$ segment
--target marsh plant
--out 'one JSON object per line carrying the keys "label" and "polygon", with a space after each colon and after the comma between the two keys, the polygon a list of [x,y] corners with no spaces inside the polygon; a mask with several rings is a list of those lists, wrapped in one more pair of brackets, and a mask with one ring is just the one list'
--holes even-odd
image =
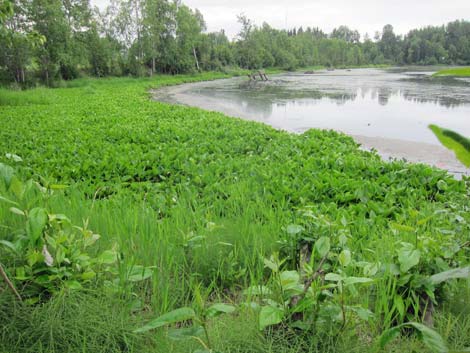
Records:
{"label": "marsh plant", "polygon": [[206,300],[204,300],[199,286],[195,286],[193,292],[196,310],[190,307],[185,307],[179,308],[164,314],[152,320],[145,325],[135,330],[134,333],[144,333],[165,326],[172,326],[168,331],[169,338],[176,340],[194,340],[199,344],[201,348],[194,351],[194,353],[217,353],[214,349],[210,336],[209,328],[210,320],[224,314],[231,314],[235,312],[237,308],[232,305],[224,303],[213,303],[210,305],[206,305]]}
{"label": "marsh plant", "polygon": [[[16,173],[13,167],[0,162],[0,180],[6,193],[0,196],[0,201],[8,205],[11,216],[17,218],[18,228],[8,229],[6,238],[0,240],[0,250],[3,255],[1,266],[2,276],[18,300],[31,304],[47,301],[50,297],[66,290],[79,290],[84,287],[100,283],[114,286],[117,291],[125,288],[124,282],[139,282],[152,276],[152,268],[135,265],[125,271],[125,281],[120,280],[118,264],[120,255],[116,247],[102,251],[97,251],[96,243],[101,236],[89,229],[87,218],[81,226],[75,225],[66,215],[49,212],[46,207],[42,207],[55,192],[65,189],[66,185],[46,184],[30,179],[24,182]],[[21,157],[15,156],[16,162],[21,162]]]}

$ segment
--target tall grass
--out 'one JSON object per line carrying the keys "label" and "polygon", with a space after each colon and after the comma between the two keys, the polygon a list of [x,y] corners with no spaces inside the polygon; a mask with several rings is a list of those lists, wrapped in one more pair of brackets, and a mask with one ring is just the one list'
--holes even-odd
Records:
{"label": "tall grass", "polygon": [[51,98],[50,91],[44,88],[39,88],[31,90],[26,91],[3,89],[5,88],[0,88],[0,106],[20,106],[39,105],[43,105],[50,104]]}

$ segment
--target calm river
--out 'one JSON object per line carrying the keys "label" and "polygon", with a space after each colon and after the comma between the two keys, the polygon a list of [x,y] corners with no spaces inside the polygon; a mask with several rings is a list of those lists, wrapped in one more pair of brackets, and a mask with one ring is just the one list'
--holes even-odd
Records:
{"label": "calm river", "polygon": [[454,157],[452,153],[444,149],[428,127],[429,123],[454,130],[470,137],[470,80],[449,78],[431,79],[433,71],[411,68],[406,69],[366,69],[319,71],[312,74],[292,73],[271,76],[269,82],[249,82],[247,77],[213,81],[165,88],[154,93],[157,100],[194,106],[209,110],[219,111],[231,116],[262,122],[277,128],[293,132],[302,132],[311,128],[332,129],[351,135],[366,149],[375,148],[384,158],[404,158],[410,161],[427,163],[461,174],[466,170]]}

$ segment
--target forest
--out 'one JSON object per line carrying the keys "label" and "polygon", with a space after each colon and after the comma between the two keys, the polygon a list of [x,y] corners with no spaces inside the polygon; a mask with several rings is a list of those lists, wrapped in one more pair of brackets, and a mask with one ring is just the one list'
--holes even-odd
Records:
{"label": "forest", "polygon": [[203,14],[186,6],[179,1],[159,0],[114,0],[103,10],[91,6],[89,0],[2,0],[4,16],[0,30],[0,81],[4,84],[13,83],[23,87],[29,87],[38,84],[55,85],[62,80],[69,80],[84,76],[150,76],[156,73],[180,74],[201,71],[223,71],[229,68],[256,69],[271,67],[290,70],[315,66],[335,67],[373,65],[434,65],[438,64],[455,65],[470,65],[470,21],[458,20],[441,26],[416,29],[403,36],[395,34],[393,25],[387,24],[371,38],[345,26],[340,26],[328,34],[313,24],[287,30],[273,28],[268,24],[256,25],[247,16],[240,14],[237,18],[241,25],[241,31],[234,40],[230,40],[223,31],[207,33]]}

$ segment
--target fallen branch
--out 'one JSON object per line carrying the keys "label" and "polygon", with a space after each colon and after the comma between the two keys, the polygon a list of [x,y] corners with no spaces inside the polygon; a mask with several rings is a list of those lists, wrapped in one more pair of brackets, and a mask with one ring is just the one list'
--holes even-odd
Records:
{"label": "fallen branch", "polygon": [[316,270],[312,276],[305,281],[304,286],[303,292],[299,295],[293,296],[290,302],[290,307],[293,307],[299,303],[306,295],[313,282],[323,273],[322,268],[323,265],[327,258],[328,254],[326,254],[321,260]]}
{"label": "fallen branch", "polygon": [[4,270],[2,265],[0,263],[0,276],[3,278],[7,285],[18,299],[20,301],[22,301],[22,297],[21,296],[14,286],[13,284],[8,277],[8,276]]}

